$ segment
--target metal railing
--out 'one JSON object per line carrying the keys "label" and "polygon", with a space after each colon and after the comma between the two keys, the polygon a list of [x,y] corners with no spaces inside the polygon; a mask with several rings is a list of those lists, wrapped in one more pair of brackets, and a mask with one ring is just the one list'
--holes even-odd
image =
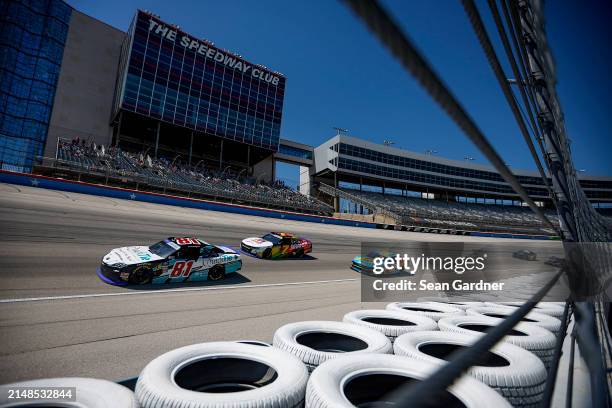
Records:
{"label": "metal railing", "polygon": [[347,192],[344,190],[328,185],[324,183],[319,183],[319,191],[334,197],[340,197],[364,206],[370,209],[376,214],[381,214],[389,217],[393,219],[396,223],[400,223],[402,219],[402,216],[379,205],[374,202],[355,195]]}

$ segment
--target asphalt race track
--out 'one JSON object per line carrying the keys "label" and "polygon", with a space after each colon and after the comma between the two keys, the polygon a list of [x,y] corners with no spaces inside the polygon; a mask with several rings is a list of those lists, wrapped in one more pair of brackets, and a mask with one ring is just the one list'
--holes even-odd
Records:
{"label": "asphalt race track", "polygon": [[[18,186],[0,184],[0,378],[0,383],[45,377],[86,376],[116,380],[137,375],[147,362],[158,355],[177,347],[204,341],[248,339],[271,341],[275,329],[288,322],[303,320],[340,320],[346,312],[369,306],[360,302],[359,274],[349,269],[351,259],[359,254],[361,241],[438,241],[490,239],[367,229],[288,221],[182,208]],[[238,275],[220,282],[176,286],[162,285],[133,288],[111,286],[100,281],[95,272],[102,256],[113,247],[152,243],[168,236],[197,236],[216,244],[237,247],[243,238],[262,234],[272,230],[291,231],[312,240],[314,249],[311,257],[278,261],[260,260],[243,256],[243,268]],[[552,243],[530,241],[528,245],[548,245]]]}

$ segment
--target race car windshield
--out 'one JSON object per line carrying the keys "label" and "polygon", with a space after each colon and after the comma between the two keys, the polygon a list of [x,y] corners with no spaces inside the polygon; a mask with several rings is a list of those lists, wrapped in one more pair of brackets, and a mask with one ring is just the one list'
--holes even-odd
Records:
{"label": "race car windshield", "polygon": [[273,243],[273,244],[277,244],[280,242],[281,238],[278,236],[271,234],[266,234],[266,235],[261,238],[265,240],[266,240]]}
{"label": "race car windshield", "polygon": [[149,250],[150,252],[163,258],[165,258],[173,254],[176,250],[175,248],[174,248],[165,241],[161,241],[151,246],[150,245]]}

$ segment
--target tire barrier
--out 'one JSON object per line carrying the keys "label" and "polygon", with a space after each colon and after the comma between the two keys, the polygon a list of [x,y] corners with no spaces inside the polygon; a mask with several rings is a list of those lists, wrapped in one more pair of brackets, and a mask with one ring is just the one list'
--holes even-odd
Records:
{"label": "tire barrier", "polygon": [[129,389],[116,383],[101,379],[74,377],[67,377],[63,378],[54,378],[33,380],[3,385],[3,388],[29,387],[34,388],[68,387],[75,388],[75,401],[71,402],[65,401],[58,403],[51,402],[45,403],[40,400],[38,402],[26,401],[20,401],[17,399],[8,399],[8,393],[3,393],[0,397],[0,406],[5,407],[31,407],[54,406],[82,408],[137,408],[138,406],[133,392]]}
{"label": "tire barrier", "polygon": [[428,302],[395,302],[387,305],[386,308],[388,310],[399,311],[416,314],[428,317],[436,321],[444,317],[450,317],[466,314],[462,309],[447,304]]}
{"label": "tire barrier", "polygon": [[135,392],[138,403],[144,408],[183,407],[197,408],[220,407],[245,408],[250,407],[272,408],[299,407],[303,405],[308,373],[304,364],[292,355],[276,348],[235,342],[212,342],[192,345],[173,350],[158,357],[145,366],[138,379]]}
{"label": "tire barrier", "polygon": [[[547,373],[542,361],[532,353],[512,344],[501,342],[481,356],[481,360],[468,370],[469,374],[493,388],[508,400],[514,407],[536,407],[541,402],[546,381]],[[464,347],[471,347],[481,336],[450,332],[418,332],[405,334],[397,338],[394,347],[395,354],[438,363],[443,362],[450,354]]]}
{"label": "tire barrier", "polygon": [[395,341],[395,338],[405,333],[417,331],[428,331],[437,330],[438,326],[434,320],[420,315],[388,310],[378,310],[358,310],[348,313],[344,316],[343,321],[347,323],[365,326],[371,328],[380,332],[387,336],[391,342]]}
{"label": "tire barrier", "polygon": [[[376,403],[394,405],[391,401],[386,401],[384,397],[396,389],[412,382],[422,380],[430,376],[440,365],[426,361],[391,355],[360,354],[351,356],[345,356],[325,362],[314,370],[309,380],[306,395],[306,408],[348,408],[372,406]],[[435,396],[436,406],[461,406],[469,408],[510,408],[510,404],[499,394],[483,383],[469,376],[465,376],[446,391]]]}
{"label": "tire barrier", "polygon": [[[537,312],[530,312],[521,320],[524,322],[532,323],[550,331],[556,336],[561,326],[561,321],[558,319],[548,315]],[[482,315],[491,317],[502,318],[502,319],[514,313],[516,309],[511,307],[480,306],[466,310],[466,315]]]}
{"label": "tire barrier", "polygon": [[[532,308],[535,312],[545,314],[559,319],[563,316],[565,303],[561,302],[540,302]],[[485,302],[484,306],[505,306],[515,308],[519,307],[525,302]]]}
{"label": "tire barrier", "polygon": [[273,346],[269,343],[257,340],[253,340],[246,339],[242,340],[236,340],[235,342],[244,344],[248,344],[253,345],[265,347],[269,347]]}
{"label": "tire barrier", "polygon": [[287,351],[297,357],[305,364],[309,371],[313,370],[319,365],[325,361],[336,358],[345,353],[351,354],[366,353],[380,353],[385,354],[392,353],[392,346],[390,340],[383,334],[368,327],[341,322],[327,321],[304,321],[284,325],[275,332],[273,342],[274,347]]}
{"label": "tire barrier", "polygon": [[[513,344],[533,353],[540,358],[548,372],[554,354],[554,350],[556,343],[556,337],[549,331],[536,325],[529,323],[520,323],[512,329],[509,335],[505,336],[503,340],[508,343]],[[445,332],[450,332],[482,335],[492,328],[498,325],[503,320],[486,316],[467,315],[456,317],[446,318],[442,319],[438,322],[439,330]]]}
{"label": "tire barrier", "polygon": [[444,300],[440,298],[432,297],[427,297],[423,298],[419,298],[418,301],[421,302],[434,303],[438,303],[448,305],[462,310],[466,310],[470,308],[484,305],[484,303],[480,301],[462,301],[448,300]]}

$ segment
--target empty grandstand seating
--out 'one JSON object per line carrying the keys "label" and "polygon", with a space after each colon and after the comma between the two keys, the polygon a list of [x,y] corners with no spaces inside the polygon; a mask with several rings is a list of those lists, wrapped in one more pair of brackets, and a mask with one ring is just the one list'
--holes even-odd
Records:
{"label": "empty grandstand seating", "polygon": [[[542,221],[528,208],[516,206],[507,206],[488,204],[471,204],[452,201],[448,202],[444,201],[370,192],[347,189],[342,190],[359,198],[364,202],[369,202],[374,209],[381,209],[399,215],[399,223],[406,225],[418,225],[439,228],[454,228],[459,229],[538,233],[554,233],[550,229],[545,227]],[[550,210],[545,210],[545,214],[553,223],[558,225],[558,219],[555,212]]]}
{"label": "empty grandstand seating", "polygon": [[246,177],[244,171],[237,174],[229,169],[222,171],[209,168],[204,165],[196,167],[163,158],[153,159],[140,153],[132,153],[113,148],[106,148],[85,143],[77,140],[69,141],[60,140],[56,164],[84,171],[128,178],[139,183],[141,187],[150,186],[199,194],[203,196],[272,207],[325,214],[331,213],[334,209],[325,203],[292,190],[280,182],[271,183],[263,183],[251,177]]}

